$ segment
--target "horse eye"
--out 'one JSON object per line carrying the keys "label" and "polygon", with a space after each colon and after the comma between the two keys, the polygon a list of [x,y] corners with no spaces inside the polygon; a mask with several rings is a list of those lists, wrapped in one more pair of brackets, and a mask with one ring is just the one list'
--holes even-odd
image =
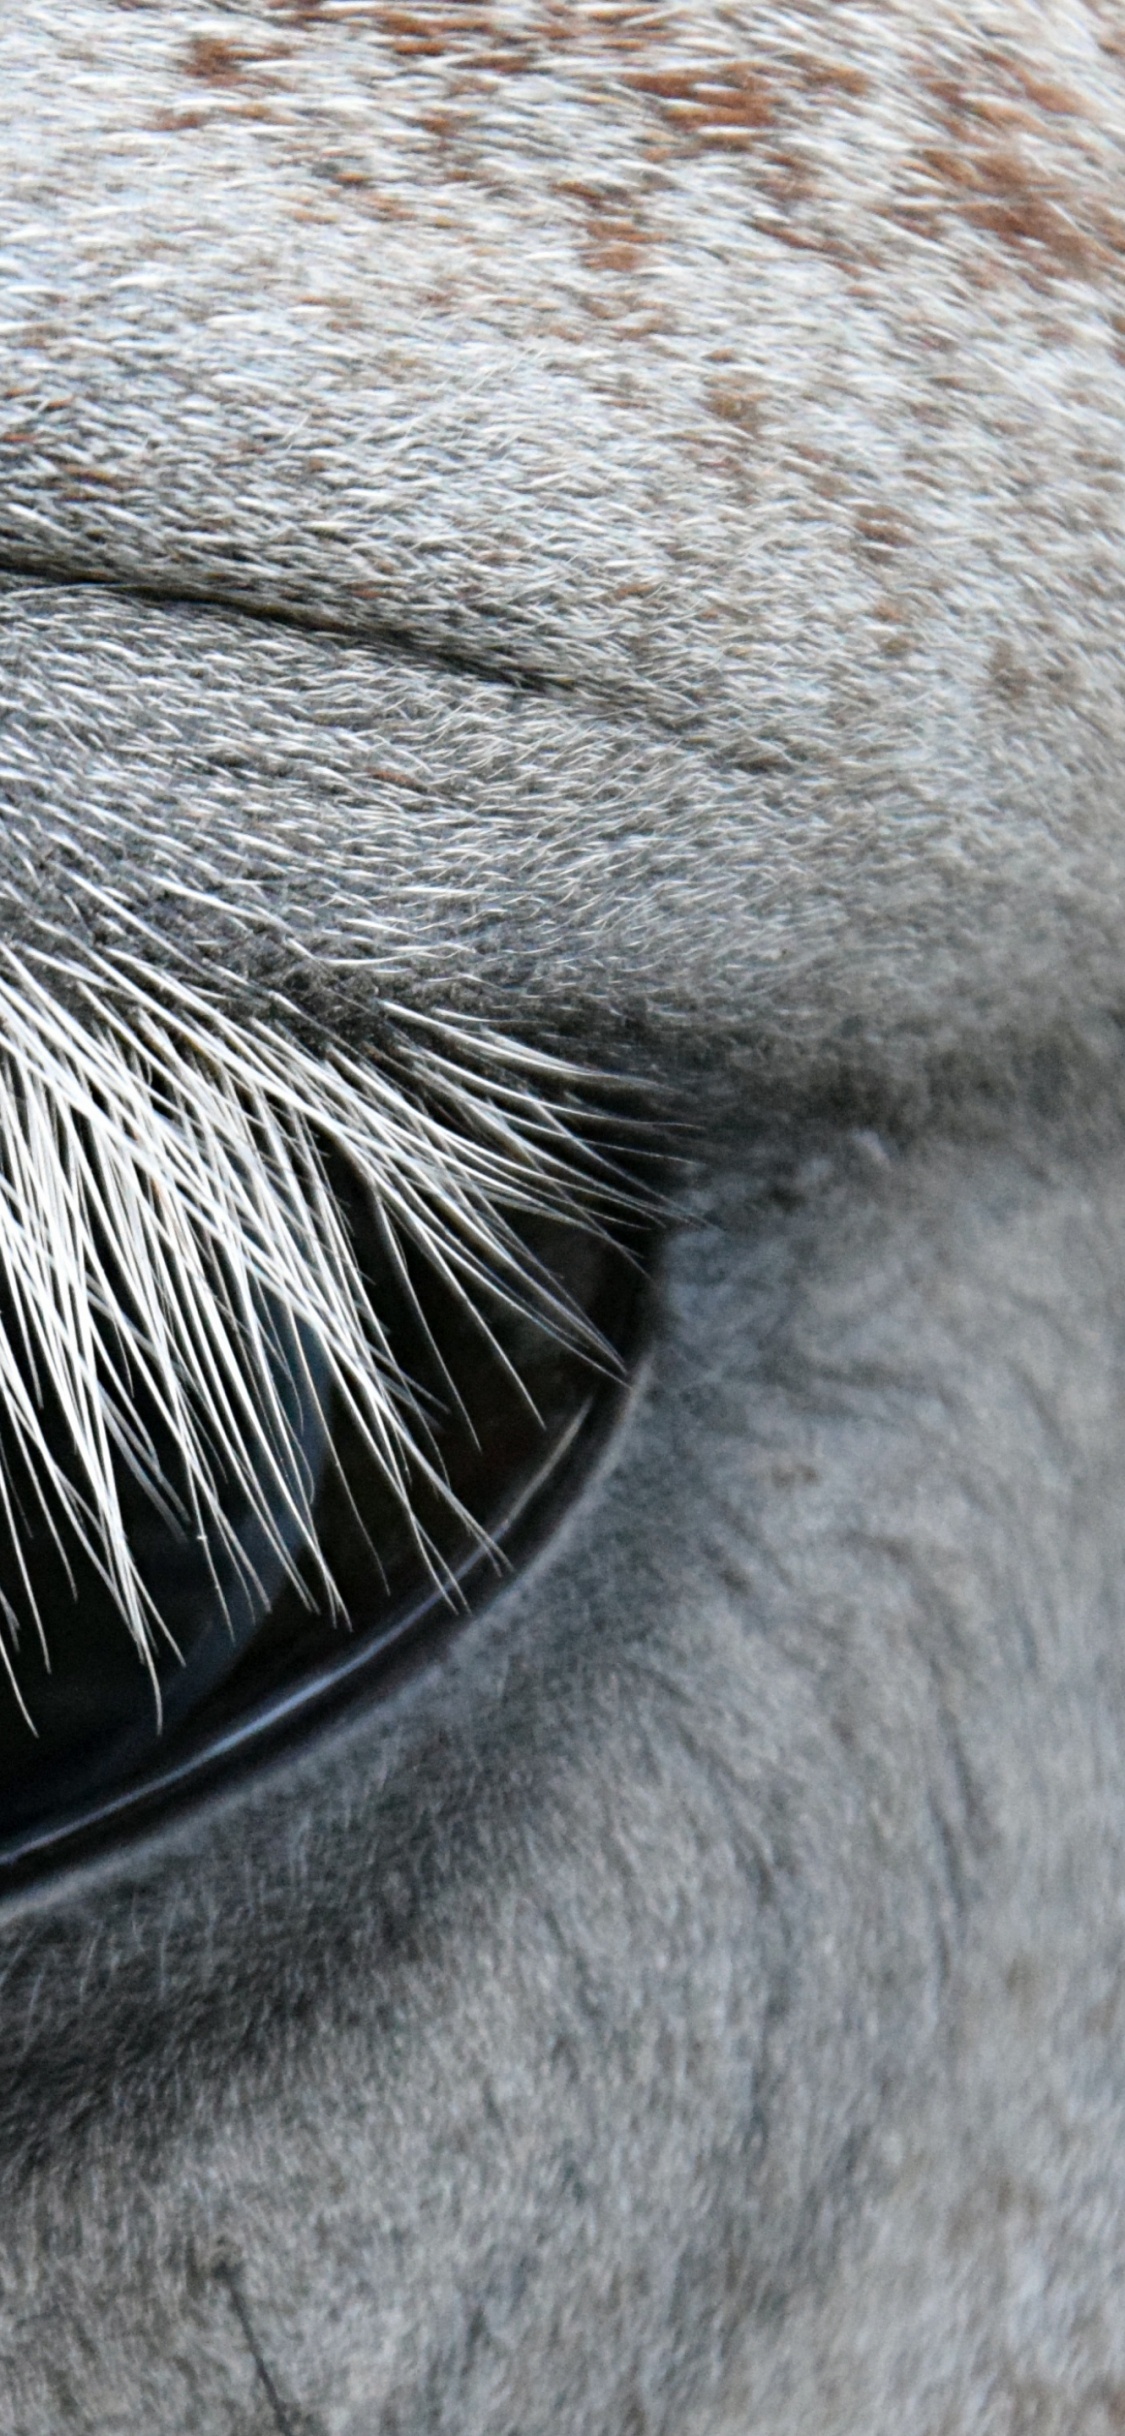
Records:
{"label": "horse eye", "polygon": [[[23,1410],[35,1408],[34,1438],[0,1414],[0,1599],[6,1673],[0,1677],[0,1889],[125,1835],[361,1697],[371,1697],[439,1654],[462,1619],[518,1566],[571,1497],[618,1406],[641,1326],[650,1217],[639,1223],[627,1192],[605,1196],[596,1219],[530,1207],[511,1222],[538,1294],[522,1301],[502,1278],[487,1308],[417,1243],[393,1238],[347,1164],[327,1159],[322,1177],[353,1255],[386,1371],[408,1386],[413,1433],[392,1463],[310,1327],[260,1290],[254,1325],[267,1353],[272,1425],[231,1452],[231,1415],[211,1446],[211,1503],[193,1501],[191,1467],[141,1358],[130,1367],[128,1292],[108,1242],[100,1254],[102,1308],[88,1315],[115,1376],[115,1523],[152,1627],[144,1653],[124,1620],[115,1572],[89,1515],[89,1483],[74,1455],[73,1420],[28,1343],[28,1323],[8,1280],[0,1284],[0,1319]],[[200,1443],[213,1423],[198,1387],[191,1422]]]}

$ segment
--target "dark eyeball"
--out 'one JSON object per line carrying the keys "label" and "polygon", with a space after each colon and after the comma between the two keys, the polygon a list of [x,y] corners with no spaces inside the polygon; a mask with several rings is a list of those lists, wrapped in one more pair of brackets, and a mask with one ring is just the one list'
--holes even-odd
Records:
{"label": "dark eyeball", "polygon": [[[0,1887],[125,1831],[308,1725],[435,1653],[463,1617],[517,1564],[571,1494],[614,1411],[641,1326],[646,1243],[640,1231],[529,1217],[519,1229],[530,1255],[586,1329],[553,1327],[504,1298],[477,1309],[409,1247],[392,1259],[366,1204],[338,1177],[340,1205],[397,1372],[412,1383],[420,1458],[396,1494],[313,1337],[274,1309],[268,1314],[273,1389],[285,1422],[283,1461],[258,1446],[238,1474],[216,1457],[217,1509],[205,1524],[194,1518],[184,1458],[138,1376],[131,1411],[143,1463],[123,1444],[114,1455],[122,1524],[157,1629],[146,1668],[82,1518],[80,1484],[69,1471],[66,1415],[39,1388],[44,1449],[63,1487],[50,1499],[27,1477],[28,1456],[0,1415],[8,1503],[0,1522],[0,1592],[9,1675],[0,1678]],[[312,1545],[295,1517],[312,1515]]]}

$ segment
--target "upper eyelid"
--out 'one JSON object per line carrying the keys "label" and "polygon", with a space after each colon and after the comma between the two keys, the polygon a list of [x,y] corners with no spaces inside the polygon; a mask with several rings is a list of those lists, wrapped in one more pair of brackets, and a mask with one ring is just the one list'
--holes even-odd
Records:
{"label": "upper eyelid", "polygon": [[[711,834],[738,856],[745,797],[760,785],[597,705],[534,695],[359,645],[195,606],[159,605],[83,586],[11,583],[0,587],[0,656],[8,717],[0,731],[0,788],[7,814],[0,840],[0,896],[17,936],[26,931],[30,895],[36,920],[117,953],[135,924],[148,955],[197,958],[247,1008],[289,988],[354,1039],[385,991],[574,1040],[585,1023],[612,1043],[611,1021],[666,995],[675,963],[674,928],[693,913],[681,881]],[[649,833],[639,813],[656,803],[663,811]]]}
{"label": "upper eyelid", "polygon": [[[465,1046],[478,1074],[441,1067],[440,1043],[406,1032],[390,998],[493,1016],[482,931],[507,909],[498,890],[495,785],[538,759],[548,722],[561,779],[582,761],[582,729],[569,706],[537,705],[536,739],[519,748],[523,707],[506,690],[445,670],[196,605],[159,604],[90,585],[0,582],[0,650],[7,715],[0,730],[0,958],[11,1017],[3,1028],[8,1098],[11,1257],[17,1261],[31,1166],[27,1112],[62,1149],[58,1191],[44,1207],[78,1210],[65,1246],[45,1215],[25,1230],[39,1282],[20,1289],[24,1334],[52,1312],[55,1275],[105,1299],[84,1208],[130,1251],[134,1307],[157,1315],[141,1345],[161,1411],[182,1438],[197,1316],[212,1307],[208,1265],[216,1244],[225,1276],[242,1277],[244,1316],[256,1293],[318,1339],[342,1392],[373,1397],[368,1414],[393,1444],[398,1426],[364,1350],[371,1322],[343,1246],[330,1244],[317,1215],[319,1131],[343,1147],[399,1234],[421,1228],[474,1293],[490,1268],[498,1291],[540,1295],[503,1223],[513,1193],[560,1207],[581,1190],[569,1119],[550,1116],[551,1062],[481,1033]],[[113,1472],[98,1440],[100,1384],[61,1312],[40,1357],[75,1422],[96,1513],[113,1521]],[[207,1327],[237,1397],[243,1364],[218,1302]],[[139,1642],[146,1634],[124,1555],[113,1574]],[[441,1138],[442,1103],[470,1111],[467,1139]],[[454,1207],[461,1240],[441,1246],[441,1198]],[[269,1359],[251,1344],[250,1371],[269,1402]],[[514,839],[527,892],[529,850],[527,825]],[[506,1034],[521,1004],[506,991]],[[401,740],[412,768],[393,763]]]}
{"label": "upper eyelid", "polygon": [[[478,1530],[428,1456],[425,1425],[367,1282],[357,1238],[340,1214],[327,1156],[341,1162],[372,1213],[380,1245],[406,1284],[405,1253],[417,1253],[485,1334],[512,1382],[519,1374],[490,1329],[489,1309],[514,1310],[601,1367],[610,1348],[520,1237],[518,1222],[539,1216],[592,1227],[636,1202],[584,1136],[580,1071],[478,1027],[435,1025],[382,1001],[378,1056],[352,1056],[323,1032],[311,1051],[291,1025],[230,1017],[180,959],[145,967],[142,934],[128,922],[116,956],[42,918],[25,953],[0,938],[0,1375],[9,1434],[0,1501],[17,1552],[22,1528],[8,1464],[13,1448],[23,1497],[62,1549],[65,1523],[108,1586],[154,1679],[159,1613],[150,1608],[121,1507],[119,1455],[164,1498],[163,1459],[136,1406],[146,1400],[184,1464],[183,1519],[227,1547],[220,1480],[234,1479],[281,1555],[274,1491],[283,1490],[283,1522],[309,1560],[319,1560],[312,1479],[277,1391],[278,1330],[315,1350],[323,1380],[313,1394],[323,1427],[329,1398],[354,1423],[403,1512],[417,1514],[417,1482],[451,1506],[460,1529]],[[42,1422],[43,1398],[64,1420],[71,1456],[60,1470]],[[20,1577],[47,1652],[32,1577]],[[22,1707],[13,1655],[0,1649]]]}
{"label": "upper eyelid", "polygon": [[[647,1042],[655,1061],[731,1055],[771,1091],[821,1089],[843,1070],[893,1088],[931,1054],[971,1053],[982,1023],[1056,1021],[1112,992],[1123,940],[1106,937],[1105,907],[1123,895],[1104,811],[1121,623],[1097,565],[1123,390],[1104,231],[1114,208],[1116,83],[1103,58],[1063,49],[1080,107],[1060,115],[1028,91],[1020,123],[1067,191],[1067,248],[966,207],[970,187],[941,177],[952,60],[972,90],[1005,101],[1004,57],[983,57],[966,11],[940,11],[907,60],[890,11],[834,29],[858,73],[808,79],[791,48],[785,10],[757,12],[753,77],[813,146],[817,179],[778,198],[769,141],[711,145],[707,113],[744,56],[737,11],[692,68],[693,25],[646,20],[628,65],[598,11],[578,13],[579,40],[530,47],[455,99],[470,154],[456,172],[419,103],[477,48],[470,18],[406,63],[378,16],[346,8],[277,53],[265,119],[244,108],[259,68],[231,53],[229,85],[194,73],[176,13],[104,14],[96,47],[64,12],[5,25],[12,208],[0,549],[8,563],[217,598],[366,634],[375,666],[397,682],[389,645],[405,638],[448,708],[458,654],[489,675],[570,690],[574,720],[562,745],[554,696],[527,704],[536,749],[522,753],[505,707],[482,746],[452,714],[417,792],[368,789],[384,820],[363,898],[381,920],[407,904],[406,984],[552,1028]],[[1045,957],[1039,858],[1006,853],[1033,834],[1054,862],[1058,919]],[[312,918],[299,945],[323,971],[349,947]],[[637,225],[606,255],[604,213],[624,188]],[[334,175],[357,143],[370,148],[371,182]],[[1097,368],[1078,406],[1067,367],[1074,351]],[[1066,630],[1074,687],[1048,637]]]}

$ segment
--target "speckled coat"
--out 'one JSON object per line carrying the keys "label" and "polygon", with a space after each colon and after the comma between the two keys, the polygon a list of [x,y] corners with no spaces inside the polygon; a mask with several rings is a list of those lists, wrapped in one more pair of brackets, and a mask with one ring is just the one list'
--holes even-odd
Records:
{"label": "speckled coat", "polygon": [[650,1361],[612,1453],[550,1548],[465,1634],[450,1665],[224,1802],[0,1914],[0,2424],[7,2435],[648,2436],[1108,2436],[1125,2426],[1125,837],[1125,20],[1118,0],[572,0],[63,0],[6,0],[0,47],[0,944],[112,959],[139,922],[153,958],[188,956],[236,1021],[294,989],[360,1049],[388,992],[658,1078],[696,1127],[698,1217],[669,1247]]}

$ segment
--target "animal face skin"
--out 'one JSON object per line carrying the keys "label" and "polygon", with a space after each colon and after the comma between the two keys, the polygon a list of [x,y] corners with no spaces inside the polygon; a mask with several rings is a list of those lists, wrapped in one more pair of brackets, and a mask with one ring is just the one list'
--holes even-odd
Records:
{"label": "animal face skin", "polygon": [[231,1026],[268,1022],[282,992],[362,1059],[389,998],[654,1083],[693,1164],[659,1272],[651,1345],[618,1434],[554,1537],[431,1670],[248,1782],[0,1914],[0,2426],[11,2436],[393,2436],[1108,2436],[1125,2424],[1125,822],[1125,33],[1118,1],[424,0],[9,0],[0,25],[3,381],[0,385],[0,946],[21,958],[47,933],[101,987],[141,937],[151,966],[205,973]]}

